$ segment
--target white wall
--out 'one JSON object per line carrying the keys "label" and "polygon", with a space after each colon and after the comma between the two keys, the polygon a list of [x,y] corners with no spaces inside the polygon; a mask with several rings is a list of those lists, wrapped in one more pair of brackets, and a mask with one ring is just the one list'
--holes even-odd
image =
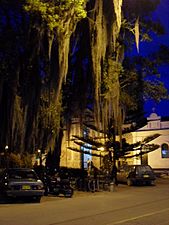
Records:
{"label": "white wall", "polygon": [[[153,167],[151,168],[160,169],[169,169],[169,158],[162,158],[161,151],[161,145],[165,143],[167,143],[169,146],[169,121],[164,121],[166,122],[161,121],[161,118],[159,117],[154,113],[152,113],[149,118],[148,116],[148,121],[147,125],[141,128],[135,132],[132,132],[133,138],[133,143],[140,141],[141,141],[146,137],[150,136],[157,133],[161,135],[160,136],[149,143],[152,144],[158,144],[160,147],[152,152],[148,153],[148,164]],[[139,163],[139,159],[138,158],[134,158],[136,159],[133,159],[133,163],[137,164]]]}

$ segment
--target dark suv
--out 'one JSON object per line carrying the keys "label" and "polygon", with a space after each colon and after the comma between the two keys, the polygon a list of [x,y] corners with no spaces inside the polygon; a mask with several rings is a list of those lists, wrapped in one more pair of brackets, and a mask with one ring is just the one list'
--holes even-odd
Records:
{"label": "dark suv", "polygon": [[117,182],[120,183],[127,183],[129,186],[137,184],[155,185],[155,183],[156,177],[154,172],[152,168],[148,165],[127,165],[120,167],[117,172]]}

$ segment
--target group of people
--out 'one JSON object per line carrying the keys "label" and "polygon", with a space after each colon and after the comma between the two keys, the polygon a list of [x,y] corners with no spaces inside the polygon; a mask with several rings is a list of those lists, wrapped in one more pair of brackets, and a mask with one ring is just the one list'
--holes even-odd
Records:
{"label": "group of people", "polygon": [[[93,179],[96,181],[98,180],[98,171],[100,171],[96,168],[91,160],[88,160],[87,163],[87,168],[88,176],[89,178],[92,174]],[[118,185],[117,178],[117,168],[115,164],[114,164],[112,168],[111,173],[109,175],[111,182],[112,182],[116,185]]]}

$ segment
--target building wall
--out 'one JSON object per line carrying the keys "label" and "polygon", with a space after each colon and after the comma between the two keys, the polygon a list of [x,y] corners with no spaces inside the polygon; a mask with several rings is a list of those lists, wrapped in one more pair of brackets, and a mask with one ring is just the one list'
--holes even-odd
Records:
{"label": "building wall", "polygon": [[[143,141],[145,138],[154,134],[160,134],[159,137],[150,142],[150,144],[158,144],[160,147],[154,151],[147,154],[147,156],[149,165],[156,169],[169,169],[169,158],[162,158],[161,149],[162,144],[167,143],[169,148],[169,121],[161,121],[161,117],[159,117],[156,113],[152,113],[147,119],[147,125],[141,128],[134,132],[129,133],[124,135],[124,137],[129,144],[135,143],[139,141]],[[81,168],[82,160],[81,153],[70,150],[68,147],[76,148],[80,150],[80,146],[77,146],[74,142],[75,139],[73,135],[83,136],[83,132],[80,126],[79,119],[74,119],[70,132],[69,138],[67,131],[64,131],[64,135],[62,143],[60,163],[60,166],[74,168]],[[88,155],[89,154],[84,154],[84,163],[87,163],[88,159],[92,160],[94,164],[99,169],[102,163],[102,158]],[[105,140],[102,134],[91,129],[89,131],[89,136],[95,139],[104,143]],[[127,161],[128,164],[141,164],[141,157],[135,157],[128,160]],[[92,152],[104,156],[105,152],[94,151]],[[131,154],[135,154],[137,152],[131,152]]]}
{"label": "building wall", "polygon": [[[80,125],[78,120],[74,120],[71,127],[69,135],[67,131],[64,131],[64,132],[61,149],[60,164],[61,167],[78,168],[82,167],[81,166],[81,155],[79,152],[75,152],[75,151],[69,149],[68,147],[77,148],[78,148],[76,144],[74,143],[74,139],[73,135],[77,135],[81,136],[82,135],[81,132]],[[79,148],[80,150],[80,147]]]}
{"label": "building wall", "polygon": [[[162,144],[166,143],[169,147],[169,121],[161,121],[161,117],[154,113],[152,113],[147,119],[147,125],[141,128],[135,132],[132,132],[133,139],[133,143],[140,141],[141,141],[145,138],[154,134],[160,134],[160,136],[149,143],[152,144],[158,144],[159,146],[159,148],[149,153],[148,154],[148,164],[153,167],[151,168],[158,169],[169,169],[169,158],[162,158],[162,153],[161,148]],[[133,159],[133,164],[140,164],[140,157]]]}
{"label": "building wall", "polygon": [[[93,162],[94,166],[98,167],[99,169],[102,163],[102,159],[101,157],[93,156],[89,155],[91,154],[84,154],[83,157],[83,161],[81,152],[78,152],[69,149],[69,147],[78,149],[80,151],[80,146],[74,143],[75,138],[72,136],[74,135],[78,136],[83,137],[84,133],[83,134],[84,130],[81,128],[78,117],[77,119],[74,119],[71,127],[69,137],[68,136],[68,132],[64,130],[64,134],[62,142],[61,150],[60,165],[61,167],[76,168],[81,168],[82,163],[84,163],[84,168],[87,168],[87,161],[89,160]],[[104,140],[103,134],[96,131],[88,128],[88,136],[92,138],[99,142],[104,143],[105,139]],[[100,155],[98,156],[102,156],[106,153],[101,148],[100,151],[95,150],[91,150],[83,148],[85,152],[86,151],[90,152]]]}

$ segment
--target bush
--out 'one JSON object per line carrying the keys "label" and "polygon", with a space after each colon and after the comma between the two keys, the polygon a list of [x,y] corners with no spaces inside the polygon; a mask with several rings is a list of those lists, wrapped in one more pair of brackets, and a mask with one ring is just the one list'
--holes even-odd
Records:
{"label": "bush", "polygon": [[23,167],[32,168],[32,156],[30,154],[26,153],[25,154],[13,153],[12,152],[8,154],[7,157],[8,162],[7,162],[9,167]]}

